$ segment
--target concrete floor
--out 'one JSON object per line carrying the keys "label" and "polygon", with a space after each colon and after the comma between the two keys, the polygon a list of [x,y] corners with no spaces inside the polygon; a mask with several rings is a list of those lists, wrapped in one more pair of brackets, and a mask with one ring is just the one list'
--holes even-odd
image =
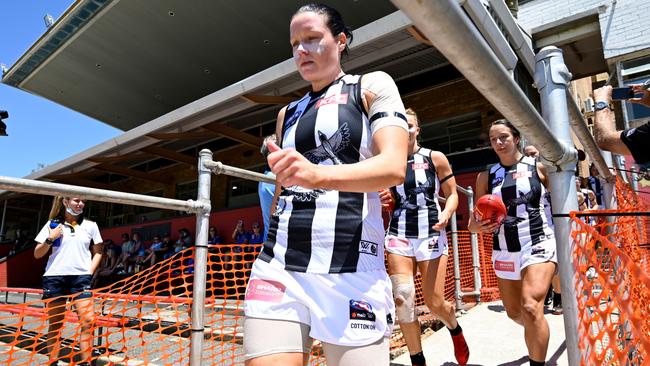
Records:
{"label": "concrete floor", "polygon": [[[500,301],[480,304],[458,318],[470,349],[470,357],[468,365],[505,366],[511,366],[528,365],[528,359],[523,327],[518,325],[508,318]],[[457,365],[453,352],[453,345],[448,331],[442,329],[431,334],[421,341],[428,366],[435,366],[442,365],[446,366]],[[562,316],[548,313],[546,317],[551,333],[546,365],[568,365]],[[391,366],[411,365],[409,356],[407,351],[392,361]]]}

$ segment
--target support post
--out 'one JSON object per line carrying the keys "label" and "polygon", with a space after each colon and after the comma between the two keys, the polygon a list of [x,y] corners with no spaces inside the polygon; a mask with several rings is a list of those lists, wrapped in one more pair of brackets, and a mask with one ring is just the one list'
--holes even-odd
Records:
{"label": "support post", "polygon": [[[482,287],[480,269],[480,260],[479,255],[478,240],[477,238],[478,234],[474,233],[470,233],[470,239],[472,254],[472,260],[474,280],[474,292],[478,294],[477,297],[477,302],[480,303],[480,295]],[[473,213],[474,202],[473,191],[470,185],[466,188],[467,192],[469,212],[471,216]]]}
{"label": "support post", "polygon": [[455,294],[456,302],[456,311],[463,311],[462,292],[461,284],[460,267],[458,242],[457,223],[457,219],[455,211],[451,217],[451,235],[453,255],[454,271]]}
{"label": "support post", "polygon": [[4,240],[5,238],[5,219],[6,215],[7,205],[8,200],[5,199],[4,201],[3,208],[2,217],[0,225],[0,240]]}
{"label": "support post", "polygon": [[211,208],[210,202],[211,170],[206,166],[206,162],[211,161],[213,155],[211,151],[207,149],[203,149],[199,154],[198,171],[198,192],[197,201],[203,204],[202,209],[196,212],[196,238],[194,258],[194,268],[193,289],[191,313],[190,363],[191,366],[200,366],[202,357],[202,348],[204,337],[204,317],[208,244],[207,246],[208,236],[209,219]]}
{"label": "support post", "polygon": [[[540,95],[543,116],[554,135],[566,146],[573,146],[570,133],[566,92],[571,76],[564,63],[562,50],[553,46],[549,46],[542,49],[535,57],[536,63],[534,79]],[[577,301],[574,283],[576,276],[573,264],[571,233],[570,223],[568,217],[554,217],[555,235],[557,246],[558,262],[563,302],[566,343],[569,365],[576,366],[580,364],[580,354],[578,346],[578,324]],[[574,182],[577,159],[571,159],[560,165],[549,163],[548,159],[542,159],[547,168],[551,195],[553,214],[559,213],[564,214],[578,209],[576,188]]]}

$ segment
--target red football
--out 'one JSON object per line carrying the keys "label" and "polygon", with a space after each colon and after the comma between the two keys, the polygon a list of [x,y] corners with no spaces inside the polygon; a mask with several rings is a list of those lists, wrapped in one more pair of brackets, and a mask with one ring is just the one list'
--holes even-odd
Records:
{"label": "red football", "polygon": [[491,194],[487,194],[480,197],[477,201],[474,208],[474,216],[476,220],[490,219],[492,223],[496,223],[500,224],[505,217],[507,213],[506,208],[502,200],[499,196]]}

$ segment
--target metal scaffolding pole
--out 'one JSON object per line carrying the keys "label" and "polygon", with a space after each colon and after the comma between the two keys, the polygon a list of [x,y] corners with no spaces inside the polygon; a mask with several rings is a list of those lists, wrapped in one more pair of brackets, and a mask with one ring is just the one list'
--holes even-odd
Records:
{"label": "metal scaffolding pole", "polygon": [[5,238],[5,221],[7,206],[8,200],[5,199],[4,201],[3,208],[2,217],[0,225],[0,240],[4,240]]}
{"label": "metal scaffolding pole", "polygon": [[206,278],[208,247],[208,234],[209,220],[211,208],[210,202],[211,172],[206,163],[211,162],[213,154],[209,149],[204,149],[199,153],[198,172],[198,192],[197,201],[203,204],[201,210],[197,211],[196,230],[196,238],[194,260],[193,295],[192,295],[191,318],[190,361],[190,366],[200,366],[202,357],[202,349],[204,337],[204,310],[206,287]]}
{"label": "metal scaffolding pole", "polygon": [[241,178],[255,181],[268,183],[275,184],[275,179],[266,175],[227,165],[220,162],[215,162],[210,160],[205,163],[205,167],[211,170],[215,174],[222,174]]}
{"label": "metal scaffolding pole", "polygon": [[193,212],[204,209],[205,203],[189,200],[185,201],[159,197],[115,191],[91,188],[79,186],[25,179],[0,176],[0,189],[17,192],[55,196],[59,195],[66,196],[72,196],[91,200],[115,203],[134,205],[180,211]]}
{"label": "metal scaffolding pole", "polygon": [[[540,94],[542,110],[545,119],[556,136],[565,144],[572,144],[568,119],[567,92],[567,86],[570,81],[571,75],[565,65],[561,49],[552,46],[543,48],[536,56],[535,84]],[[577,299],[574,284],[576,276],[573,264],[571,233],[569,217],[553,217],[558,259],[558,264],[561,283],[563,311],[566,341],[569,365],[576,366],[580,364],[580,352],[578,346],[578,326]],[[576,188],[574,182],[577,159],[559,166],[547,165],[553,214],[559,213],[564,214],[578,209]]]}
{"label": "metal scaffolding pole", "polygon": [[474,25],[462,10],[457,0],[430,0],[426,1],[398,0],[390,0],[408,16],[418,28],[431,42],[501,114],[516,126],[523,135],[535,145],[548,161],[558,165],[575,158],[576,152],[572,143],[568,145],[560,143],[526,96],[497,58]]}

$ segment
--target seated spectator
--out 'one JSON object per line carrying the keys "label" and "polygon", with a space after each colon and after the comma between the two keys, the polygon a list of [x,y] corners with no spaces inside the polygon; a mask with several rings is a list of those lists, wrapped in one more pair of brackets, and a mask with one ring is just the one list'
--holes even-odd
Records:
{"label": "seated spectator", "polygon": [[162,242],[162,246],[167,249],[165,250],[167,251],[161,251],[162,255],[163,255],[163,259],[166,259],[170,257],[175,253],[173,248],[174,244],[171,239],[171,237],[169,233],[165,233],[163,236]]}
{"label": "seated spectator", "polygon": [[239,219],[236,227],[233,232],[232,237],[233,243],[238,244],[244,244],[248,243],[249,239],[249,234],[244,228],[244,221],[243,219]]}
{"label": "seated spectator", "polygon": [[263,241],[264,236],[261,230],[259,223],[256,222],[252,224],[252,233],[250,233],[249,238],[249,244],[261,244],[265,241]]}
{"label": "seated spectator", "polygon": [[122,236],[121,250],[121,254],[118,260],[118,265],[117,265],[119,269],[118,274],[122,275],[126,274],[128,269],[130,256],[134,249],[135,243],[130,238],[129,233],[123,233]]}
{"label": "seated spectator", "polygon": [[179,232],[179,238],[176,243],[174,247],[180,247],[182,251],[182,249],[186,249],[192,246],[193,246],[193,240],[191,237],[189,230],[185,228],[181,228],[178,232]]}
{"label": "seated spectator", "polygon": [[[152,266],[157,263],[163,260],[165,253],[169,252],[169,247],[165,245],[165,243],[159,238],[161,237],[157,235],[153,237],[152,243],[149,249],[151,254],[149,255],[150,261],[150,265]],[[168,234],[167,235],[168,238]]]}
{"label": "seated spectator", "polygon": [[112,240],[109,239],[104,242],[103,253],[99,268],[97,268],[92,278],[91,287],[95,288],[107,285],[112,282],[112,277],[115,273],[117,268],[119,258],[117,253],[116,246]]}
{"label": "seated spectator", "polygon": [[222,239],[219,235],[218,230],[214,227],[210,227],[209,230],[208,244],[220,244],[222,243]]}

